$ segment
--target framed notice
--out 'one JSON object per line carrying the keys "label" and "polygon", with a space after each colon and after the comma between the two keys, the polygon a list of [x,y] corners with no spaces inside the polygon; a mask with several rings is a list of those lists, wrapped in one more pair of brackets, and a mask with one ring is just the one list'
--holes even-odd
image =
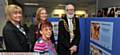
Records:
{"label": "framed notice", "polygon": [[90,44],[90,55],[110,55],[112,54],[103,49],[91,43]]}
{"label": "framed notice", "polygon": [[110,50],[112,50],[112,45],[113,31],[113,22],[109,22],[95,21],[91,21],[90,26],[91,24],[90,29],[90,39],[91,41],[96,43],[97,44]]}

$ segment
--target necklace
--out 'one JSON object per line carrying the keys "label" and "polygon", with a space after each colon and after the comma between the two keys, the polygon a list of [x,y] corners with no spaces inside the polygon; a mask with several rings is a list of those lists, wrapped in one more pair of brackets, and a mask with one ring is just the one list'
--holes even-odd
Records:
{"label": "necklace", "polygon": [[[64,27],[66,31],[70,32],[69,28],[68,27],[67,23],[64,19],[60,19],[60,21],[62,21],[64,25]],[[76,24],[75,19],[74,17],[72,22],[73,24],[73,30],[77,29],[76,28]]]}

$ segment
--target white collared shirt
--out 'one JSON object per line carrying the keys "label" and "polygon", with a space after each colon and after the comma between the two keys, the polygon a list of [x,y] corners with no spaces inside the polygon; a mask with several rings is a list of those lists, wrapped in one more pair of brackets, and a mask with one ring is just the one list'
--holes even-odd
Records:
{"label": "white collared shirt", "polygon": [[73,25],[72,20],[74,18],[71,18],[67,17],[68,23],[70,34],[70,41],[71,43],[74,37],[73,29]]}
{"label": "white collared shirt", "polygon": [[20,31],[25,35],[26,35],[26,33],[23,28],[24,27],[20,27],[20,25],[16,25],[16,26],[19,30]]}

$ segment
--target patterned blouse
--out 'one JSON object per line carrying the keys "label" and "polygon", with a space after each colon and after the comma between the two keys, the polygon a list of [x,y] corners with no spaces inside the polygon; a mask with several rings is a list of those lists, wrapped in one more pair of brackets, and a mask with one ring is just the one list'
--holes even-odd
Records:
{"label": "patterned blouse", "polygon": [[34,46],[34,50],[35,52],[39,52],[40,54],[41,55],[57,55],[56,51],[51,41],[45,42],[42,38],[38,38],[38,40],[36,42]]}

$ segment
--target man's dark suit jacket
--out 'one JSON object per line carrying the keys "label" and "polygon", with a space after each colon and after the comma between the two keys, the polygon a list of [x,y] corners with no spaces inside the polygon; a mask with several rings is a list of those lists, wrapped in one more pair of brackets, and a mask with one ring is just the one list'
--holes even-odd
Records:
{"label": "man's dark suit jacket", "polygon": [[[3,30],[3,35],[5,43],[7,53],[8,52],[24,52],[29,51],[28,37],[29,36],[25,35],[20,31],[19,30],[18,28],[9,21],[8,20]],[[25,28],[24,27],[24,29],[25,29]]]}
{"label": "man's dark suit jacket", "polygon": [[[74,19],[75,23],[74,23],[76,27],[75,26],[75,30],[73,30],[75,36],[71,43],[70,42],[70,36],[69,32],[65,29],[64,22],[62,21],[59,22],[59,29],[58,38],[58,42],[57,49],[58,55],[70,55],[70,50],[69,50],[73,45],[77,45],[75,46],[79,47],[80,38],[80,34],[79,23],[79,19],[75,17],[73,17],[72,20],[73,21]],[[62,18],[65,22],[66,22],[69,27],[68,22],[66,15]],[[67,26],[66,28],[68,28]],[[78,48],[77,47],[77,49],[78,49]]]}

